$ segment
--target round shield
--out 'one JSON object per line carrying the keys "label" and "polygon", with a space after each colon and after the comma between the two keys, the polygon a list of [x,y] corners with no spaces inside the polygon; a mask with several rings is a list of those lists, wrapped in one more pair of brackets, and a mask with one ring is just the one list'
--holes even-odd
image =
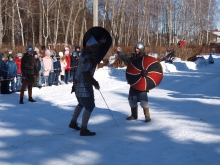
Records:
{"label": "round shield", "polygon": [[92,36],[94,37],[99,44],[98,53],[98,57],[97,59],[99,64],[104,57],[108,51],[112,43],[112,37],[111,37],[109,32],[104,28],[97,26],[95,27],[93,27],[88,30],[85,34],[83,38],[83,47],[85,47],[87,42],[91,37]]}
{"label": "round shield", "polygon": [[129,63],[126,70],[126,78],[129,84],[134,88],[140,91],[146,91],[154,88],[159,85],[162,80],[163,76],[163,70],[161,64],[154,58],[150,56],[144,56],[136,59]]}

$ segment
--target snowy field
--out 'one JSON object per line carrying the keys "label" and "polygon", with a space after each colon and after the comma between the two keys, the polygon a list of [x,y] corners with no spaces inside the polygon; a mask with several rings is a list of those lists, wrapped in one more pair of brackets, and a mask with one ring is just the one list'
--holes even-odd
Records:
{"label": "snowy field", "polygon": [[[152,121],[148,123],[144,123],[144,116],[143,111],[139,104],[139,118],[135,121],[126,121],[125,118],[130,115],[130,108],[127,99],[129,87],[125,79],[125,68],[119,69],[105,67],[96,71],[95,78],[99,81],[100,87],[100,92],[95,89],[95,97],[96,107],[93,112],[88,126],[89,130],[97,132],[96,136],[90,137],[83,137],[79,136],[79,132],[69,128],[68,125],[71,119],[74,109],[77,104],[75,94],[70,94],[72,84],[58,86],[46,87],[41,89],[33,88],[33,98],[37,100],[36,104],[27,101],[27,92],[25,92],[24,105],[18,104],[19,100],[19,93],[15,93],[8,95],[0,95],[0,165],[114,165],[220,165],[220,59],[220,55],[214,55],[215,64],[209,64],[204,60],[199,60],[195,62],[187,62],[178,60],[171,64],[161,62],[164,72],[164,76],[160,85],[149,92],[149,105]],[[81,115],[78,122],[81,124]],[[207,59],[207,55],[203,55]]]}

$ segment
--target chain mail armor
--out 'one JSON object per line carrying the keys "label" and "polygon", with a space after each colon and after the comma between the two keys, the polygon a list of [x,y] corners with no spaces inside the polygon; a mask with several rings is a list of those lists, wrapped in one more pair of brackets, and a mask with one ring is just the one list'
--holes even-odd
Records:
{"label": "chain mail armor", "polygon": [[90,60],[92,57],[91,55],[87,54],[80,56],[78,65],[75,77],[74,83],[75,89],[75,93],[76,97],[94,97],[94,95],[93,86],[85,81],[83,74],[83,72],[87,72],[89,71],[93,77],[95,70],[96,66],[93,66]]}

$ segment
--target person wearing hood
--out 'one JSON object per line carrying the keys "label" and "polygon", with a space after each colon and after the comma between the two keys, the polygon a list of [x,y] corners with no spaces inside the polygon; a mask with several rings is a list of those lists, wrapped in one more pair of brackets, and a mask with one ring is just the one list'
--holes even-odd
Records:
{"label": "person wearing hood", "polygon": [[59,77],[61,72],[61,68],[60,57],[58,53],[55,57],[56,59],[57,60],[53,63],[54,69],[54,85],[58,86],[59,82]]}
{"label": "person wearing hood", "polygon": [[[9,54],[8,59],[6,62],[7,78],[8,79],[7,82],[9,87],[9,88],[8,90],[12,92],[13,92],[17,91],[15,89],[15,79],[17,71],[17,66],[14,60],[13,61],[13,57],[14,56],[10,55]],[[11,85],[10,87],[9,85],[10,83]]]}
{"label": "person wearing hood", "polygon": [[24,104],[23,100],[24,96],[24,92],[26,87],[28,86],[28,101],[31,102],[35,102],[37,101],[32,98],[32,89],[34,82],[34,78],[39,76],[39,74],[37,66],[35,59],[33,55],[34,51],[32,46],[28,46],[26,49],[26,52],[22,58],[21,62],[22,80],[22,85],[20,93],[20,99],[19,103],[22,104]]}
{"label": "person wearing hood", "polygon": [[78,46],[75,46],[75,51],[73,52],[76,52],[78,57],[79,57],[81,53],[80,46],[76,45]]}
{"label": "person wearing hood", "polygon": [[17,53],[15,60],[16,66],[17,66],[16,81],[16,91],[19,92],[20,92],[22,84],[22,80],[21,82],[22,78],[21,65],[21,63],[22,53]]}

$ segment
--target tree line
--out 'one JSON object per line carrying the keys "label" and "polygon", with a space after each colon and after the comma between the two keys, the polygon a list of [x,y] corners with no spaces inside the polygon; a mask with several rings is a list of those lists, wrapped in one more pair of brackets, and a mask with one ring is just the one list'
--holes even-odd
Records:
{"label": "tree line", "polygon": [[[121,45],[128,46],[133,45],[138,41],[143,41],[149,46],[156,46],[176,44],[179,39],[184,39],[189,43],[197,45],[208,44],[210,40],[210,36],[208,30],[213,29],[216,25],[219,10],[217,0],[99,0],[99,25],[107,29],[112,35],[114,46]],[[51,44],[55,46],[60,44],[81,45],[83,36],[87,30],[93,26],[93,0],[0,0],[0,46],[9,45],[13,48],[18,45],[25,46],[30,44],[35,45],[46,45]]]}

